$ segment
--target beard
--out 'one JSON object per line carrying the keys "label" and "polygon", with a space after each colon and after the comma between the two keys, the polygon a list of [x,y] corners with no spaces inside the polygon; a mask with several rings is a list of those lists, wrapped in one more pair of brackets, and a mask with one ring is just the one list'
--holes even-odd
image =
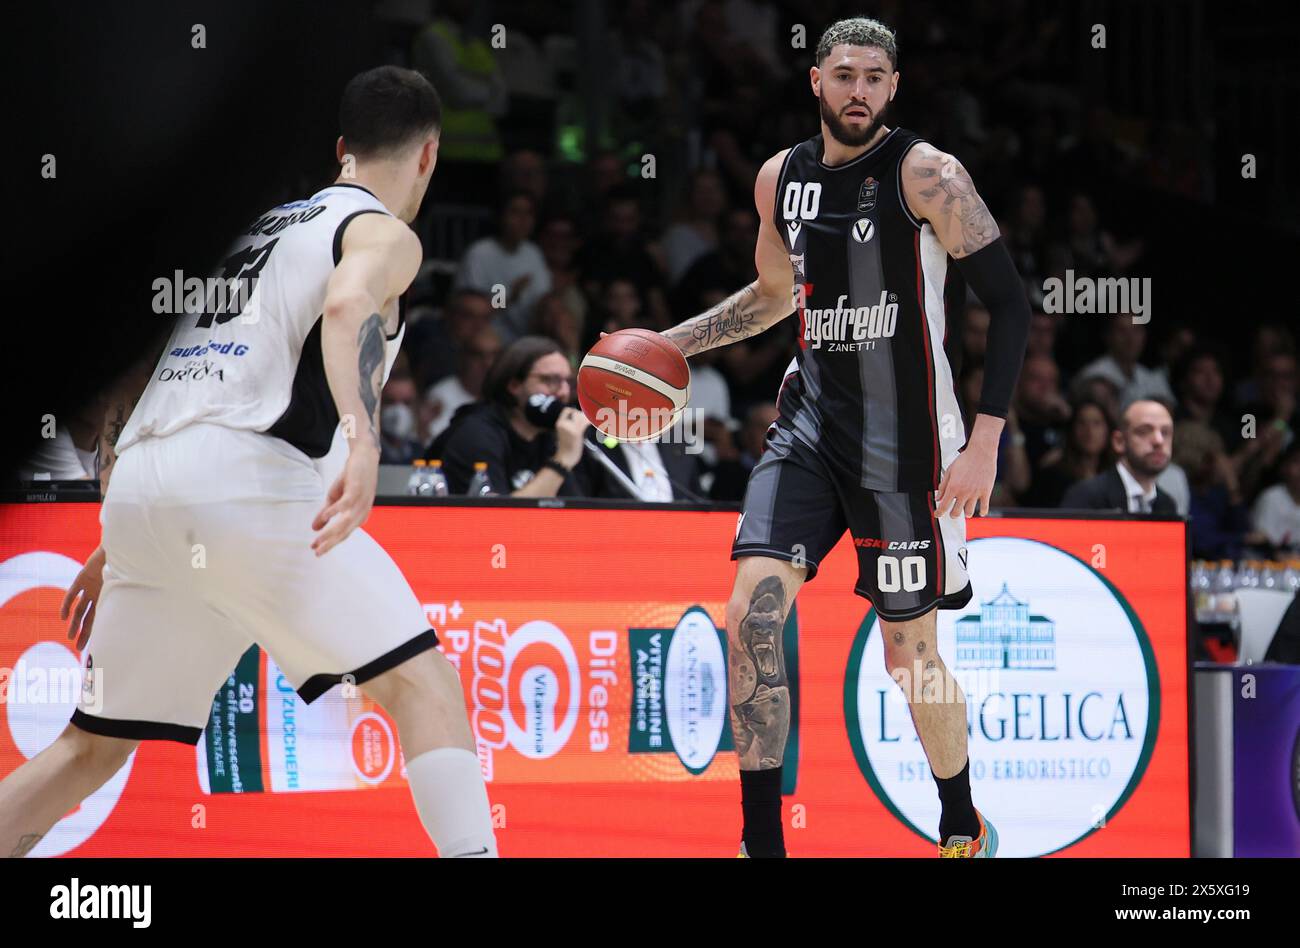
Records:
{"label": "beard", "polygon": [[1155,477],[1162,473],[1169,465],[1172,459],[1168,452],[1164,452],[1164,461],[1157,461],[1154,456],[1157,452],[1150,452],[1140,455],[1128,455],[1129,463],[1134,472],[1149,477]]}
{"label": "beard", "polygon": [[866,126],[848,125],[838,117],[830,107],[823,95],[819,95],[820,111],[821,117],[835,140],[846,147],[860,147],[867,144],[882,126],[889,110],[888,101],[879,112],[874,113],[870,122]]}

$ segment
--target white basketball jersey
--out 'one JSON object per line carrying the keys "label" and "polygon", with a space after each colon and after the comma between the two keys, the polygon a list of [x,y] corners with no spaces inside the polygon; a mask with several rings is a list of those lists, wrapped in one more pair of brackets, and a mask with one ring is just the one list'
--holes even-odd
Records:
{"label": "white basketball jersey", "polygon": [[[371,192],[356,184],[335,184],[305,200],[280,205],[256,220],[234,245],[199,306],[189,306],[176,319],[176,326],[149,382],[117,443],[119,454],[141,438],[165,436],[198,421],[263,432],[282,439],[314,459],[324,457],[331,445],[339,420],[324,369],[320,342],[326,285],[341,256],[343,227],[359,214],[389,212]],[[386,339],[385,382],[406,328],[399,303],[398,329]],[[392,312],[383,314],[387,326]]]}

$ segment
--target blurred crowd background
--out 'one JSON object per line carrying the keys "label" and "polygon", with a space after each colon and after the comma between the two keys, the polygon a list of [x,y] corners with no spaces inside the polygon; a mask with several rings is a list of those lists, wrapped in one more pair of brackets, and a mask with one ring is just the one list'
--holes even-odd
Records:
{"label": "blurred crowd background", "polygon": [[[1115,465],[1113,430],[1133,398],[1159,397],[1173,417],[1172,458],[1159,483],[1193,524],[1193,556],[1217,559],[1300,547],[1300,450],[1294,306],[1240,311],[1206,296],[1195,271],[1214,259],[1205,242],[1249,239],[1250,233],[1205,233],[1218,167],[1202,4],[1177,3],[885,0],[864,6],[825,0],[629,0],[619,3],[506,0],[388,0],[377,7],[386,61],[424,71],[443,97],[445,120],[438,168],[417,223],[427,260],[408,298],[406,341],[384,392],[384,463],[405,464],[426,456],[459,407],[483,397],[485,380],[500,354],[523,337],[546,336],[575,368],[599,333],[633,326],[662,330],[713,305],[755,278],[753,180],[765,158],[819,132],[818,111],[807,78],[818,36],[836,17],[865,14],[885,20],[899,35],[901,86],[887,124],[910,127],[964,162],[1009,243],[1034,311],[1028,350],[1002,447],[995,505],[1057,507],[1071,485]],[[692,407],[705,417],[703,452],[690,456],[693,489],[716,500],[738,501],[776,409],[772,401],[795,350],[795,319],[764,334],[692,359]],[[1044,313],[1044,282],[1069,270],[1076,276],[1150,278],[1152,319]],[[947,346],[965,405],[979,393],[988,312],[972,297],[950,311]],[[284,187],[286,201],[321,187],[337,170],[323,167]],[[1295,209],[1275,202],[1263,212],[1271,228]],[[1106,26],[1106,49],[1094,45],[1097,23]],[[1249,99],[1248,75],[1236,92]]]}

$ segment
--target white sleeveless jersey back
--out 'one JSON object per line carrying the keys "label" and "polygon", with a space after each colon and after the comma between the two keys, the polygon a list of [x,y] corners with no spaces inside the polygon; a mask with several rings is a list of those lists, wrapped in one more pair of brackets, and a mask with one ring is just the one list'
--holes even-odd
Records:
{"label": "white sleeveless jersey back", "polygon": [[[119,454],[144,437],[163,437],[198,421],[261,432],[283,439],[312,458],[322,458],[331,446],[339,420],[324,371],[320,345],[321,322],[327,283],[340,258],[343,227],[358,214],[389,212],[372,193],[358,185],[335,184],[304,200],[280,205],[261,217],[237,240],[201,304],[175,317],[176,325],[149,382],[117,443]],[[385,382],[406,328],[400,316],[398,330],[386,339]]]}

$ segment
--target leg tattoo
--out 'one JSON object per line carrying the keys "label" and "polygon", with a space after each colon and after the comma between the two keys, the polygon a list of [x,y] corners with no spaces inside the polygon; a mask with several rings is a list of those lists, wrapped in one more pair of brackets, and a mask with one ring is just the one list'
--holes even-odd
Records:
{"label": "leg tattoo", "polygon": [[786,610],[785,590],[780,577],[768,576],[758,582],[751,595],[749,606],[731,643],[730,670],[733,729],[742,770],[773,769],[781,765],[790,724],[790,697],[781,640]]}

